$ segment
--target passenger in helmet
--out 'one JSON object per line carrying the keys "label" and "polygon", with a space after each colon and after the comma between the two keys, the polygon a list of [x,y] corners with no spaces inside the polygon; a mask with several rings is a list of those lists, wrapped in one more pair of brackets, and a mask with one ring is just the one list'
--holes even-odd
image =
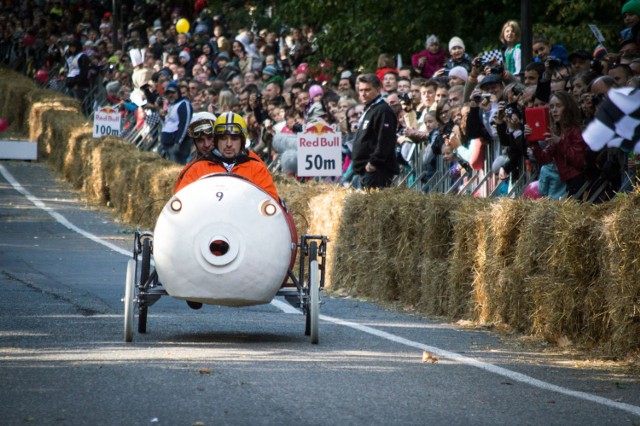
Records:
{"label": "passenger in helmet", "polygon": [[194,143],[195,151],[192,155],[193,161],[208,156],[214,148],[214,138],[213,131],[216,119],[215,115],[208,112],[198,112],[193,115],[187,133]]}
{"label": "passenger in helmet", "polygon": [[[206,155],[206,148],[207,134],[210,130],[206,123],[192,123],[194,131],[193,136],[198,151],[202,156],[198,155],[193,161],[186,165],[179,175],[174,191],[176,193],[181,189],[203,176],[213,173],[230,173],[244,177],[261,188],[276,200],[280,201],[273,179],[267,167],[258,155],[246,148],[247,132],[246,122],[239,114],[228,112],[219,116],[215,121],[213,127],[213,149]],[[203,139],[202,146],[203,152],[198,146],[198,139]]]}

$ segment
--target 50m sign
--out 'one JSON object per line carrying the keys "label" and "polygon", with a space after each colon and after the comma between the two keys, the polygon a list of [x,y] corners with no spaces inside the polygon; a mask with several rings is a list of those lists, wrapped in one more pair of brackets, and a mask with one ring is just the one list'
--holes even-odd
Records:
{"label": "50m sign", "polygon": [[93,138],[99,138],[105,136],[119,136],[121,127],[121,116],[118,110],[108,107],[106,108],[102,108],[96,111],[94,115],[93,132]]}
{"label": "50m sign", "polygon": [[303,133],[299,134],[297,150],[298,156],[298,166],[297,175],[304,177],[319,177],[340,176],[342,172],[342,162],[341,135],[338,133],[314,134]]}

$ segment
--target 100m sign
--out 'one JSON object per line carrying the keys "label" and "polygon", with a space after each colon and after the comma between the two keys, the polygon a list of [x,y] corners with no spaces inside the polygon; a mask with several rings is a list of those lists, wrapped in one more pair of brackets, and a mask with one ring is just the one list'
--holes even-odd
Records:
{"label": "100m sign", "polygon": [[94,136],[96,137],[107,136],[118,136],[119,134],[119,129],[115,129],[110,126],[102,125],[95,125],[94,130]]}

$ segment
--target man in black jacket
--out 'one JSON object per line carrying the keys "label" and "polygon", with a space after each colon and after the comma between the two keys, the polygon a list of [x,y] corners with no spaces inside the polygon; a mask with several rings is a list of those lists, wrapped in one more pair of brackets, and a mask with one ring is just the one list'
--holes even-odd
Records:
{"label": "man in black jacket", "polygon": [[358,91],[361,101],[365,106],[353,144],[352,159],[355,173],[360,177],[361,188],[382,188],[390,186],[393,178],[399,171],[395,150],[396,146],[396,139],[397,119],[394,112],[381,96],[381,82],[375,74],[363,74],[358,79]]}

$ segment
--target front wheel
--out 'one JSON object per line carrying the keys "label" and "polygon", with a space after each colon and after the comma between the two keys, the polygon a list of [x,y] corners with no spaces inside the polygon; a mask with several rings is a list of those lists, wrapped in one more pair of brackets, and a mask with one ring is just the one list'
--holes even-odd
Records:
{"label": "front wheel", "polygon": [[319,274],[319,268],[317,258],[317,242],[313,241],[309,245],[309,272],[308,293],[307,326],[312,344],[317,344],[319,340]]}
{"label": "front wheel", "polygon": [[[149,238],[144,238],[142,246],[141,270],[139,287],[146,292],[150,286],[146,285],[150,275],[151,263],[151,242]],[[138,333],[146,333],[148,307],[147,307],[146,303],[140,303],[138,310]]]}
{"label": "front wheel", "polygon": [[135,260],[130,259],[127,265],[127,269],[124,300],[124,342],[131,342],[133,338],[134,301],[135,281]]}

